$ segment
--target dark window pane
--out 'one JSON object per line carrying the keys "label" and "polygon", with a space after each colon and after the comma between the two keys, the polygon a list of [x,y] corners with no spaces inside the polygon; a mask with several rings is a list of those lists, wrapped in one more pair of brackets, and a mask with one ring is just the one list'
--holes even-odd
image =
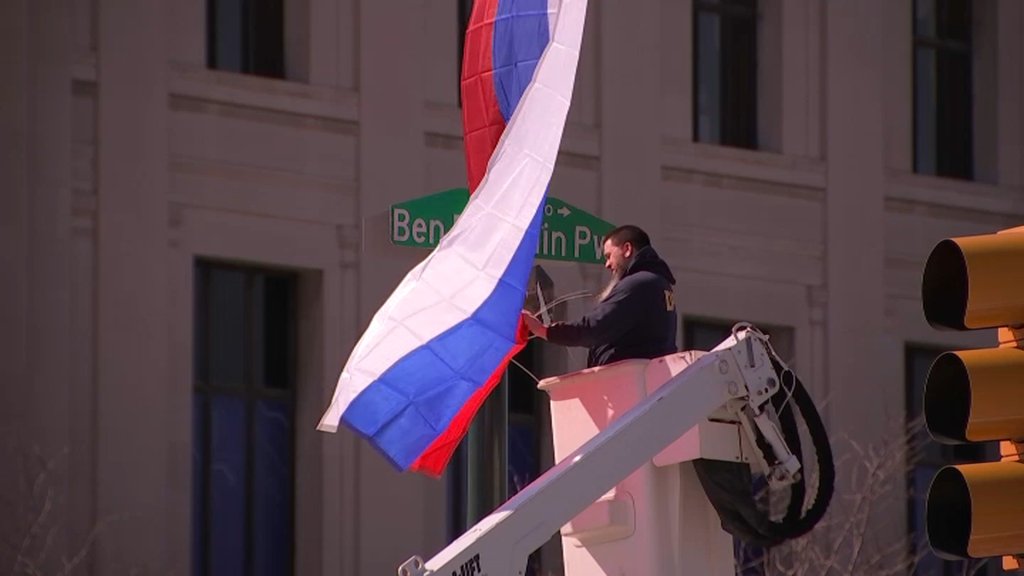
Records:
{"label": "dark window pane", "polygon": [[536,388],[538,381],[536,376],[539,366],[537,355],[536,339],[531,339],[522,350],[514,357],[513,362],[509,365],[507,374],[509,383],[508,388],[508,405],[510,414],[520,414],[530,416],[537,416],[537,398],[538,392]]}
{"label": "dark window pane", "polygon": [[972,18],[970,0],[914,0],[914,33],[917,37],[963,44],[969,43],[971,36]]}
{"label": "dark window pane", "polygon": [[[508,496],[511,497],[523,489],[538,477],[540,470],[539,466],[538,441],[538,423],[535,417],[512,413],[509,417],[508,424],[508,453],[507,484]],[[525,576],[541,576],[546,573],[542,565],[540,551],[538,550],[528,556]],[[529,386],[530,391],[536,391],[535,386]]]}
{"label": "dark window pane", "polygon": [[253,323],[254,351],[253,355],[255,383],[257,386],[283,390],[291,388],[292,361],[294,350],[293,342],[294,294],[294,285],[290,278],[282,276],[266,275],[258,278],[253,287]]}
{"label": "dark window pane", "polygon": [[223,396],[213,396],[208,399],[211,403],[209,480],[210,488],[210,520],[208,538],[211,563],[210,568],[212,574],[245,574],[246,478],[246,425],[245,402],[242,398]]}
{"label": "dark window pane", "polygon": [[918,36],[922,36],[935,37],[937,28],[935,0],[916,0],[914,3],[914,33]]}
{"label": "dark window pane", "polygon": [[243,10],[243,0],[209,0],[210,4],[208,14],[211,19],[209,36],[212,46],[210,53],[210,66],[216,69],[239,72],[243,71],[244,61],[243,55],[244,27],[245,20]]}
{"label": "dark window pane", "polygon": [[998,442],[991,442],[989,443],[982,443],[958,445],[943,445],[943,460],[951,464],[968,463],[983,461],[989,459],[994,459],[996,454],[998,454]]}
{"label": "dark window pane", "polygon": [[720,18],[716,13],[700,11],[697,15],[696,75],[697,105],[696,125],[698,142],[720,143],[721,139],[721,43],[719,22]]}
{"label": "dark window pane", "polygon": [[201,381],[197,370],[193,422],[193,574],[291,574],[294,543],[294,452],[294,358],[296,326],[296,276],[201,262],[196,265],[196,357],[207,359],[210,382]]}
{"label": "dark window pane", "polygon": [[710,351],[720,343],[731,336],[731,332],[732,324],[700,321],[687,321],[684,325],[683,345],[684,349]]}
{"label": "dark window pane", "polygon": [[937,126],[936,61],[933,49],[919,46],[915,51],[915,169],[917,173],[936,174],[936,160]]}
{"label": "dark window pane", "polygon": [[508,428],[508,491],[510,497],[520,491],[537,477],[539,468],[538,459],[536,422],[533,418],[512,414],[509,419]]}
{"label": "dark window pane", "polygon": [[447,512],[446,524],[447,530],[447,541],[450,543],[463,534],[469,526],[467,521],[468,515],[469,488],[468,469],[468,452],[466,448],[466,442],[461,442],[455,451],[447,467],[445,475],[447,479],[446,490],[446,499],[449,504]]}
{"label": "dark window pane", "polygon": [[206,564],[205,534],[206,520],[205,496],[206,496],[205,476],[206,451],[208,438],[205,425],[206,407],[204,396],[196,394],[193,399],[192,467],[193,471],[192,480],[192,576],[204,576]]}
{"label": "dark window pane", "polygon": [[938,36],[943,39],[969,43],[971,36],[971,13],[970,0],[938,0]]}
{"label": "dark window pane", "polygon": [[249,22],[251,32],[248,49],[252,61],[248,71],[254,74],[272,77],[284,77],[284,61],[283,4],[282,0],[251,0],[251,11]]}
{"label": "dark window pane", "polygon": [[972,178],[973,154],[971,53],[965,52],[941,51],[938,56],[937,77],[937,92],[939,96],[937,103],[937,150],[938,174],[944,176],[967,178]]}
{"label": "dark window pane", "polygon": [[733,0],[720,3],[698,2],[694,19],[694,137],[698,141],[748,148],[757,148],[757,32],[756,3],[752,0]]}
{"label": "dark window pane", "polygon": [[290,574],[292,563],[293,526],[292,501],[293,490],[292,459],[292,411],[290,403],[278,400],[260,400],[255,407],[255,424],[253,482],[253,533],[254,575],[259,576],[273,576]]}
{"label": "dark window pane", "polygon": [[284,77],[284,27],[283,0],[207,0],[207,56],[208,66],[215,69],[275,77]]}
{"label": "dark window pane", "polygon": [[916,0],[914,4],[915,21],[914,70],[914,168],[917,173],[968,179],[973,178],[973,83],[971,37],[971,6],[968,0]]}
{"label": "dark window pane", "polygon": [[213,386],[237,388],[243,386],[245,375],[245,300],[246,280],[244,272],[236,269],[218,268],[210,268],[209,273],[209,292],[207,315],[207,321],[209,325],[209,384]]}
{"label": "dark window pane", "polygon": [[723,20],[721,43],[723,47],[722,93],[724,106],[722,113],[722,143],[726,145],[749,148],[756,148],[756,49],[756,20],[751,17],[735,17]]}
{"label": "dark window pane", "polygon": [[756,8],[756,0],[695,0],[695,6],[702,9],[716,10],[725,13],[743,15],[751,15]]}

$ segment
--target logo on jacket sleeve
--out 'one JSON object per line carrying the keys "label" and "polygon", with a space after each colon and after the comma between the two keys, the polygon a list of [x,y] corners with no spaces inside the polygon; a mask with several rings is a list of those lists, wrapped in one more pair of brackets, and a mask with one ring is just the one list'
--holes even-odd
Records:
{"label": "logo on jacket sleeve", "polygon": [[675,311],[674,295],[673,291],[669,290],[664,291],[666,311]]}

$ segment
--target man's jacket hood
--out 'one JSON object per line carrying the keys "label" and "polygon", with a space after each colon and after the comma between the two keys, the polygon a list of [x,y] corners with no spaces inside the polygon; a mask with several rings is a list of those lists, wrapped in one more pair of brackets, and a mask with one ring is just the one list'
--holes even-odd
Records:
{"label": "man's jacket hood", "polygon": [[675,285],[676,281],[667,264],[656,252],[653,247],[648,246],[639,250],[627,269],[623,276],[624,278],[633,274],[644,271],[651,272],[663,278],[672,285]]}

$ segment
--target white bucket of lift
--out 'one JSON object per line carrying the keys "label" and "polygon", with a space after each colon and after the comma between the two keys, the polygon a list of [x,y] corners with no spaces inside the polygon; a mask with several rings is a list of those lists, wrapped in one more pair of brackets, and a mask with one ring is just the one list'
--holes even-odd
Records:
{"label": "white bucket of lift", "polygon": [[[712,420],[697,426],[613,488],[561,529],[566,576],[653,576],[669,574],[733,575],[734,571],[732,537],[720,529],[720,520],[708,501],[689,461],[698,458],[745,461],[749,452],[738,424]],[[555,460],[562,460],[700,357],[704,352],[688,351],[652,360],[629,360],[543,380],[538,386],[550,396]]]}

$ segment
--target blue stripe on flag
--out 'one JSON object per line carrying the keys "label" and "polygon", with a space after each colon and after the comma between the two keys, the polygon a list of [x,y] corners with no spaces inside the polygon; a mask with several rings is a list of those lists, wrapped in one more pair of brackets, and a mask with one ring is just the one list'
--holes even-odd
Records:
{"label": "blue stripe on flag", "polygon": [[503,118],[508,122],[533,77],[538,62],[550,39],[548,15],[548,0],[500,0],[494,28],[493,39],[492,65],[494,70],[495,90]]}
{"label": "blue stripe on flag", "polygon": [[495,290],[472,315],[400,359],[356,397],[342,416],[346,423],[377,446],[397,468],[406,470],[449,425],[471,395],[495,372],[514,343],[529,276],[537,246],[543,212],[543,201]]}

